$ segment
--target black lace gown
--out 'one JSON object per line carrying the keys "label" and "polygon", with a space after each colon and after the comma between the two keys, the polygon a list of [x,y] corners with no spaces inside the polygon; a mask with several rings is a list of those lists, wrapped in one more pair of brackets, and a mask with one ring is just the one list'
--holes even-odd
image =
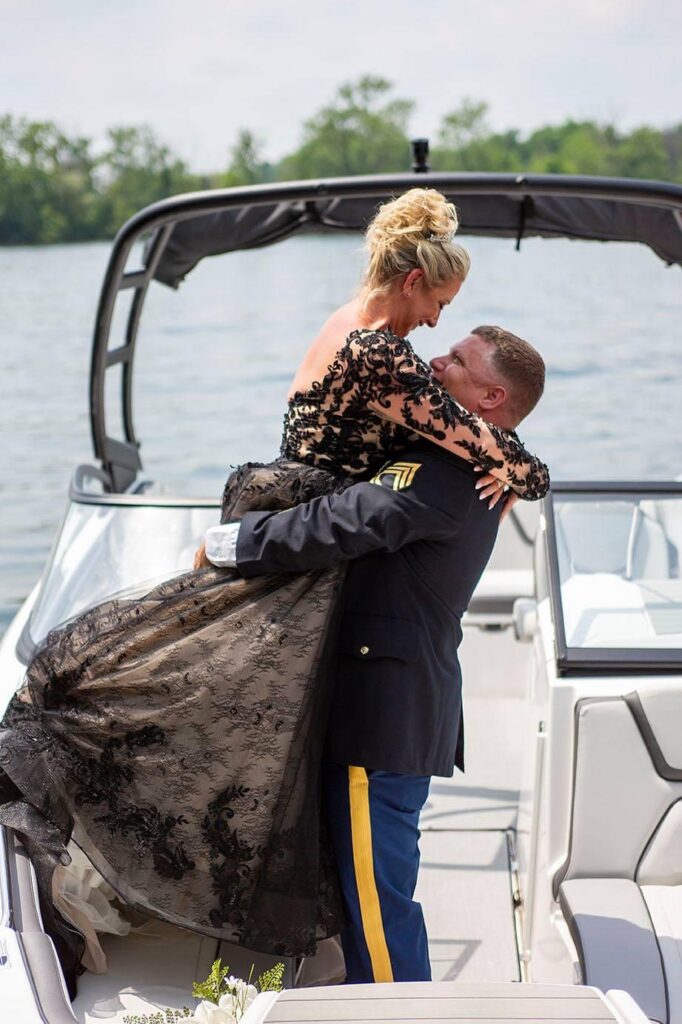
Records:
{"label": "black lace gown", "polygon": [[[208,568],[174,577],[141,598],[116,597],[50,632],[29,665],[24,685],[10,703],[0,727],[0,822],[19,833],[36,867],[46,924],[58,941],[63,960],[79,961],[80,938],[52,905],[51,880],[56,865],[67,861],[66,844],[73,838],[127,906],[185,927],[274,955],[310,955],[318,939],[337,933],[343,922],[336,876],[320,826],[318,774],[333,678],[334,637],[343,566],[304,574],[241,579],[236,571]],[[457,406],[437,384],[406,342],[388,331],[352,333],[323,380],[288,403],[280,460],[267,466],[246,465],[231,476],[223,496],[222,522],[240,518],[249,508],[279,509],[343,488],[405,445],[411,430],[469,455],[488,468],[506,461],[509,482],[528,497],[541,497],[548,485],[547,469],[522,448],[516,436],[492,429]]]}

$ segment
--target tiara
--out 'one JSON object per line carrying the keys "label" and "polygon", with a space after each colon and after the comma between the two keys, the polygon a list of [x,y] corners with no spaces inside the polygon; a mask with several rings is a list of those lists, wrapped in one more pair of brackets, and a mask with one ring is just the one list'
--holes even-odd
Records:
{"label": "tiara", "polygon": [[427,236],[427,241],[432,242],[451,243],[454,237],[455,232],[454,231],[444,234],[438,234],[432,233]]}

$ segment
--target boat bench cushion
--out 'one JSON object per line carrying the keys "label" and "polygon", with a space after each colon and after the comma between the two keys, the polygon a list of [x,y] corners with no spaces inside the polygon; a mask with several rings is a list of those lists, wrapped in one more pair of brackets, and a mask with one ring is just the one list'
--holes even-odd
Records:
{"label": "boat bench cushion", "polygon": [[569,576],[578,573],[607,573],[624,574],[626,569],[628,545],[632,521],[632,508],[627,502],[615,502],[610,510],[609,531],[604,530],[601,512],[593,507],[570,503],[561,506],[556,516],[557,538],[561,561],[565,560],[570,568]]}
{"label": "boat bench cushion", "polygon": [[641,890],[650,914],[663,962],[667,986],[670,1021],[675,1022],[682,1020],[682,885],[643,885]]}
{"label": "boat bench cushion", "polygon": [[668,810],[650,840],[638,865],[634,880],[642,887],[647,885],[672,887],[682,885],[682,799],[678,799]]}
{"label": "boat bench cushion", "polygon": [[576,878],[563,882],[559,890],[559,902],[579,956],[583,983],[606,992],[611,988],[628,991],[650,1019],[661,1024],[668,1024],[666,983],[660,949],[645,900],[638,885],[632,880],[620,878]]}
{"label": "boat bench cushion", "polygon": [[[658,774],[634,717],[624,697],[605,697],[580,699],[576,704],[575,757],[568,857],[553,879],[555,897],[562,881],[572,878],[608,877],[635,880],[638,863],[652,836],[674,802],[682,796],[682,783],[664,779]],[[661,878],[636,879],[658,883]],[[682,694],[677,692],[677,701],[682,703]]]}

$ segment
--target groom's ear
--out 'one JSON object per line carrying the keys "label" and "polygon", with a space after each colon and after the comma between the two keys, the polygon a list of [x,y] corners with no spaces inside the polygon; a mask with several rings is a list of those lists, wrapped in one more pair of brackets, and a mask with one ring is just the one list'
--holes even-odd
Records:
{"label": "groom's ear", "polygon": [[502,385],[493,385],[486,388],[479,400],[482,409],[489,411],[498,408],[503,405],[507,398],[507,389]]}

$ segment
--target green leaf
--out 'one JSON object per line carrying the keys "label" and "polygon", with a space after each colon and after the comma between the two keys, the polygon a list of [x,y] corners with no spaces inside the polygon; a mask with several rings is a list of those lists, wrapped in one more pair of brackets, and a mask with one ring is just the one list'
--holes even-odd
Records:
{"label": "green leaf", "polygon": [[280,962],[260,975],[257,982],[257,987],[260,992],[273,991],[279,992],[283,990],[284,963]]}
{"label": "green leaf", "polygon": [[126,1015],[123,1019],[123,1024],[178,1024],[192,1015],[192,1011],[187,1007],[183,1007],[181,1010],[169,1008],[154,1013],[149,1015]]}
{"label": "green leaf", "polygon": [[196,998],[208,1000],[217,1004],[225,989],[223,984],[230,971],[228,966],[223,967],[220,957],[213,964],[209,975],[204,982],[196,982],[193,984],[192,995]]}

